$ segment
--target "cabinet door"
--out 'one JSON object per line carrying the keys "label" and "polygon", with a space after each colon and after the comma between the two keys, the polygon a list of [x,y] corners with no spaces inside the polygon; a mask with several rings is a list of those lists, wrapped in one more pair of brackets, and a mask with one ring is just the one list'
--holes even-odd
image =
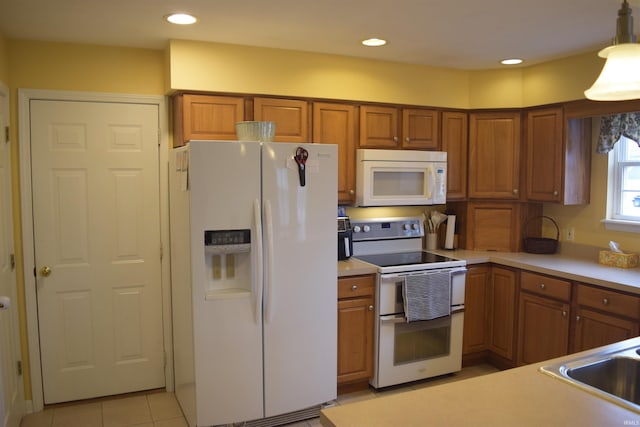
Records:
{"label": "cabinet door", "polygon": [[489,350],[507,360],[512,361],[514,357],[515,300],[516,290],[517,275],[514,271],[502,268],[492,267],[491,278],[489,289],[489,304],[490,308],[489,329]]}
{"label": "cabinet door", "polygon": [[257,121],[275,121],[276,127],[274,141],[279,142],[309,142],[309,125],[308,102],[301,100],[271,98],[260,98],[254,98],[254,119]]}
{"label": "cabinet door", "polygon": [[638,320],[631,320],[604,313],[600,313],[583,307],[576,308],[574,340],[573,343],[573,351],[578,352],[609,344],[638,336],[639,332],[639,327]]}
{"label": "cabinet door", "polygon": [[487,266],[473,266],[468,268],[466,275],[465,292],[465,312],[463,334],[463,354],[467,354],[482,351],[487,349],[488,335],[488,312],[487,312],[489,284],[490,280],[490,268]]}
{"label": "cabinet door", "polygon": [[459,112],[442,112],[442,150],[447,152],[447,201],[460,200],[464,200],[467,196],[467,162],[468,140],[468,118],[467,113]]}
{"label": "cabinet door", "polygon": [[563,186],[563,118],[562,109],[558,108],[529,111],[527,115],[527,196],[529,200],[548,202],[558,202],[562,200]]}
{"label": "cabinet door", "polygon": [[569,328],[569,304],[548,298],[544,298],[522,291],[519,298],[518,331],[518,365],[522,365],[534,363],[568,354]]}
{"label": "cabinet door", "polygon": [[359,126],[360,130],[359,145],[360,148],[398,148],[400,145],[398,134],[399,130],[398,121],[398,109],[394,107],[384,107],[378,106],[364,105],[360,107],[360,122]]}
{"label": "cabinet door", "polygon": [[504,202],[473,202],[468,204],[467,244],[467,249],[478,250],[505,251],[517,251],[517,239],[520,239],[519,230],[519,223],[518,206],[516,203]]}
{"label": "cabinet door", "polygon": [[401,146],[405,149],[413,149],[436,150],[440,149],[439,134],[439,123],[440,115],[437,110],[421,109],[402,109],[402,141]]}
{"label": "cabinet door", "polygon": [[338,202],[352,204],[355,200],[355,149],[356,127],[355,106],[346,104],[326,103],[315,102],[313,106],[313,143],[329,143],[338,144]]}
{"label": "cabinet door", "polygon": [[373,297],[338,300],[338,383],[342,384],[359,380],[365,380],[372,376],[373,368],[373,328],[374,316]]}
{"label": "cabinet door", "polygon": [[469,197],[500,199],[519,199],[519,170],[520,148],[520,113],[476,113],[470,115],[469,166]]}
{"label": "cabinet door", "polygon": [[235,128],[235,123],[244,120],[244,99],[240,97],[233,97],[206,95],[185,94],[174,97],[174,147],[183,145],[190,140],[233,140],[237,139]]}

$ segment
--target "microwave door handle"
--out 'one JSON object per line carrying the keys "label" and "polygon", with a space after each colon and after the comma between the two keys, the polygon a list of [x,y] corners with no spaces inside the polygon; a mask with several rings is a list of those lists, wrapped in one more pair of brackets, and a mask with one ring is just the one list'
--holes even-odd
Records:
{"label": "microwave door handle", "polygon": [[436,187],[436,184],[435,179],[436,179],[434,167],[430,164],[427,168],[427,179],[426,192],[427,190],[426,198],[430,200],[433,200],[433,195],[435,191]]}

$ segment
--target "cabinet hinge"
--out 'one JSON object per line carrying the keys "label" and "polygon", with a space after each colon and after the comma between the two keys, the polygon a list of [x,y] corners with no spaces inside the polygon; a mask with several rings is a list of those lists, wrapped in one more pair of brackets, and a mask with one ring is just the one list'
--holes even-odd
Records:
{"label": "cabinet hinge", "polygon": [[10,128],[9,126],[5,126],[5,141],[7,144],[10,140]]}
{"label": "cabinet hinge", "polygon": [[17,372],[18,376],[21,376],[22,374],[22,361],[17,361]]}

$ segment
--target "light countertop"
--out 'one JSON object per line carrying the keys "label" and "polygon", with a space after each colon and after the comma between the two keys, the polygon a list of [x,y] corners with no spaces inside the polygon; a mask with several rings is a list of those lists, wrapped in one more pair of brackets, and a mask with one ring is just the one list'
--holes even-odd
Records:
{"label": "light countertop", "polygon": [[[507,266],[563,278],[570,280],[623,291],[640,295],[640,268],[620,268],[605,266],[598,263],[595,256],[588,257],[565,254],[533,254],[521,252],[501,252],[460,250],[437,250],[432,252],[453,258],[466,260],[468,265],[484,263],[490,263]],[[338,277],[366,274],[376,274],[376,269],[372,265],[353,257],[345,261],[338,261]]]}
{"label": "light countertop", "polygon": [[[598,350],[589,350],[585,352],[470,379],[390,395],[374,399],[342,405],[322,410],[320,421],[324,427],[361,427],[462,426],[613,426],[640,425],[640,414],[608,401],[539,371],[540,366],[593,353]],[[640,337],[629,340],[640,347]]]}

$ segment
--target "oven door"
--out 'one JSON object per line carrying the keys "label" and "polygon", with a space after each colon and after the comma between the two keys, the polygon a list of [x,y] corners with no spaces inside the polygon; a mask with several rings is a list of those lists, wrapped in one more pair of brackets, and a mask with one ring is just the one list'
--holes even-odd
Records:
{"label": "oven door", "polygon": [[432,320],[407,323],[403,315],[395,315],[379,316],[378,321],[378,340],[376,364],[372,385],[377,388],[405,383],[458,371],[461,369],[462,355],[462,339],[464,315],[464,311],[457,311],[448,316]]}

